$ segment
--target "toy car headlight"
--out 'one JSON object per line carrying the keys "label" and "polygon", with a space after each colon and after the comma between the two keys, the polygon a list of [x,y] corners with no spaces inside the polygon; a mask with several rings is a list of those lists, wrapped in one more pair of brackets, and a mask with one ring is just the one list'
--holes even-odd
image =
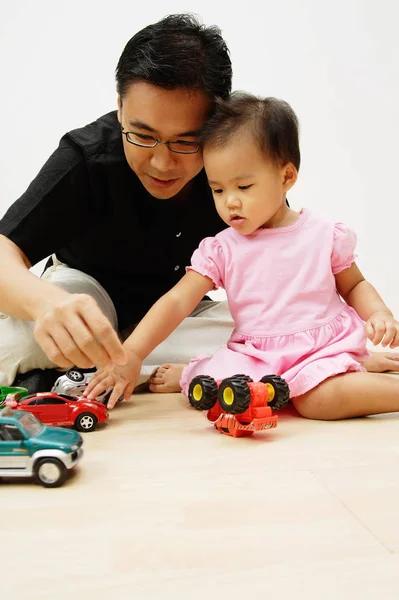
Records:
{"label": "toy car headlight", "polygon": [[71,446],[71,451],[73,452],[79,449],[77,448],[80,447],[76,444],[73,444],[75,445]]}

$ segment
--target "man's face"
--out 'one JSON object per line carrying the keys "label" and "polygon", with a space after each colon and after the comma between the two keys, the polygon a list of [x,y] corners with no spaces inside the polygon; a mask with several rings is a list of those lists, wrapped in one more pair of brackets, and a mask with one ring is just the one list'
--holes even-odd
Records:
{"label": "man's face", "polygon": [[[142,136],[151,136],[164,142],[171,141],[195,142],[199,131],[206,119],[210,106],[210,101],[203,92],[183,89],[173,90],[166,90],[145,82],[138,82],[131,85],[122,101],[119,99],[118,119],[125,132],[133,132]],[[129,165],[139,178],[146,190],[153,196],[161,200],[171,198],[180,192],[188,182],[196,176],[203,167],[202,152],[191,154],[180,154],[173,152],[165,145],[157,144],[153,149],[136,146],[128,142],[123,134],[124,152]]]}

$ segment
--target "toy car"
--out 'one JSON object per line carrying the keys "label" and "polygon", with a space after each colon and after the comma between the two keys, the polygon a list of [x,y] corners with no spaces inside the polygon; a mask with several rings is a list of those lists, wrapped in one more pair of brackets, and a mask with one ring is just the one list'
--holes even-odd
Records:
{"label": "toy car", "polygon": [[0,477],[34,477],[36,481],[46,487],[52,488],[61,486],[65,482],[68,470],[76,466],[83,455],[83,440],[81,435],[75,431],[43,425],[34,415],[27,412],[4,408],[0,413]]}
{"label": "toy car", "polygon": [[29,412],[33,414],[43,423],[50,425],[55,425],[74,426],[78,431],[87,432],[94,430],[97,424],[105,422],[109,419],[109,414],[106,407],[101,403],[97,401],[92,401],[82,397],[76,397],[50,392],[43,392],[29,395],[23,398],[18,398],[18,394],[14,395],[9,395],[6,404],[10,408]]}
{"label": "toy car", "polygon": [[0,386],[0,409],[4,407],[6,398],[9,394],[14,394],[18,393],[21,397],[25,396],[29,394],[29,392],[26,388],[20,387],[19,387]]}
{"label": "toy car", "polygon": [[[83,394],[96,371],[96,368],[83,370],[76,367],[73,367],[67,371],[56,380],[51,390],[53,392],[60,394],[66,394],[72,396],[79,396]],[[110,387],[95,399],[104,404],[107,404],[112,391],[112,387]]]}
{"label": "toy car", "polygon": [[264,376],[259,382],[254,382],[248,375],[238,374],[218,382],[208,375],[197,375],[190,383],[188,397],[190,404],[195,408],[206,412],[207,419],[213,423],[216,429],[222,433],[236,437],[251,436],[256,431],[277,427],[278,417],[272,413],[272,409],[278,410],[284,407],[289,401],[289,388],[284,379],[275,375]]}

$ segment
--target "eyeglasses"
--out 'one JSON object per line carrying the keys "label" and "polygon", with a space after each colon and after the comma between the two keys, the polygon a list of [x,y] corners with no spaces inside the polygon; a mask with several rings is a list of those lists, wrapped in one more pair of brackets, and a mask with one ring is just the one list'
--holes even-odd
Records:
{"label": "eyeglasses", "polygon": [[165,145],[173,152],[181,154],[196,154],[200,149],[200,145],[196,142],[192,142],[181,140],[163,142],[155,137],[133,132],[125,132],[123,126],[121,126],[122,134],[126,136],[126,140],[130,143],[137,146],[147,148],[154,148],[157,144],[161,144]]}

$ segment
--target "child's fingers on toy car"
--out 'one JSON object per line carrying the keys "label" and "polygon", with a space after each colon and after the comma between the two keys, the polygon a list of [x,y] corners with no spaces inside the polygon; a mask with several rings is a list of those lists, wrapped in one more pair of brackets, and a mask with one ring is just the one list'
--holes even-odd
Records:
{"label": "child's fingers on toy car", "polygon": [[121,396],[123,395],[125,399],[125,400],[129,400],[131,393],[127,398],[125,394],[125,393],[127,389],[126,381],[121,381],[121,380],[114,384],[115,385],[112,392],[110,397],[107,403],[107,408],[112,409],[118,401]]}
{"label": "child's fingers on toy car", "polygon": [[130,384],[126,386],[123,396],[123,397],[125,401],[129,401],[133,393],[136,386],[135,387],[135,382],[131,382]]}
{"label": "child's fingers on toy car", "polygon": [[93,390],[97,383],[98,382],[103,378],[104,373],[103,369],[99,369],[96,373],[95,372],[88,382],[86,388],[83,393],[83,394],[86,398],[92,390]]}
{"label": "child's fingers on toy car", "polygon": [[114,375],[106,372],[100,372],[93,377],[83,395],[90,400],[94,400],[98,396],[104,392],[108,387],[112,387],[114,385],[115,381]]}

